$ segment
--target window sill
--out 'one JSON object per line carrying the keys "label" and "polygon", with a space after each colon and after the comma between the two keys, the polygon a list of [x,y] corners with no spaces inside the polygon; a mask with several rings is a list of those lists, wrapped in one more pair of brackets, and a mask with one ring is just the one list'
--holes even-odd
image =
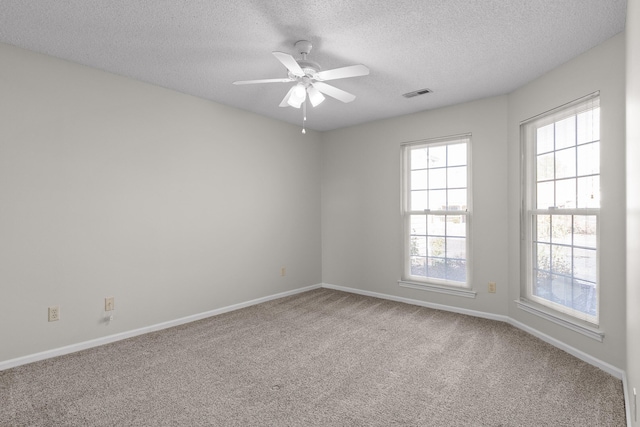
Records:
{"label": "window sill", "polygon": [[605,334],[597,329],[593,327],[586,326],[566,318],[560,315],[544,309],[532,304],[528,301],[524,300],[515,300],[515,302],[519,308],[529,313],[545,319],[556,324],[586,336],[599,342],[603,342]]}
{"label": "window sill", "polygon": [[451,295],[460,296],[468,298],[475,298],[477,293],[471,289],[451,287],[445,286],[426,283],[412,282],[411,281],[399,280],[398,282],[399,286],[407,288],[415,289],[446,294]]}

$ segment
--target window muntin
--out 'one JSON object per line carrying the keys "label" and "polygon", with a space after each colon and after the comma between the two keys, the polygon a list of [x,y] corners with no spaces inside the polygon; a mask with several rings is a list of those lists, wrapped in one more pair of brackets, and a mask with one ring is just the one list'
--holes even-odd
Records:
{"label": "window muntin", "polygon": [[600,200],[600,113],[598,97],[591,97],[587,100],[555,111],[523,125],[523,135],[529,172],[525,178],[526,227],[527,231],[525,249],[527,256],[525,284],[526,298],[579,319],[597,324],[599,316],[598,249],[598,227]]}
{"label": "window muntin", "polygon": [[404,173],[403,188],[404,246],[404,279],[409,280],[461,287],[468,287],[469,219],[469,166],[470,136],[465,135],[403,145],[403,169]]}

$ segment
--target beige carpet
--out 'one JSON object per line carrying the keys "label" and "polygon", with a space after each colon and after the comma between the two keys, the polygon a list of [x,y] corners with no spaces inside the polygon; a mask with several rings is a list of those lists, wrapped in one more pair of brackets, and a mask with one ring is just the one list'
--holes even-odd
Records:
{"label": "beige carpet", "polygon": [[0,426],[543,426],[625,426],[622,381],[504,323],[324,289],[319,289],[113,344],[0,372]]}

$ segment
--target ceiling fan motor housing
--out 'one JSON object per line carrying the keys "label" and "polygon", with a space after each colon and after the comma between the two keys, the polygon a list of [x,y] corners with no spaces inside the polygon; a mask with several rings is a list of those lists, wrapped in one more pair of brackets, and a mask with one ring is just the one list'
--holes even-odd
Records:
{"label": "ceiling fan motor housing", "polygon": [[297,62],[304,72],[306,76],[311,77],[313,78],[321,68],[319,64],[313,61],[305,60],[299,60],[295,61]]}
{"label": "ceiling fan motor housing", "polygon": [[305,55],[309,54],[312,48],[312,43],[309,41],[305,40],[301,40],[296,42],[294,46],[298,52],[304,56]]}

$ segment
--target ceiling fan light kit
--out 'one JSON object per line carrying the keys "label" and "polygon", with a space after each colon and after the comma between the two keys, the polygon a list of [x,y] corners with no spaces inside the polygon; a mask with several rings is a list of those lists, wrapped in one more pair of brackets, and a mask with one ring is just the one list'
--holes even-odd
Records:
{"label": "ceiling fan light kit", "polygon": [[313,108],[324,102],[326,95],[345,103],[351,102],[355,99],[355,95],[323,82],[330,80],[369,75],[369,69],[361,64],[322,71],[320,65],[313,61],[307,60],[307,56],[312,48],[312,43],[304,39],[295,43],[296,50],[302,55],[302,59],[297,60],[289,54],[282,52],[274,51],[273,54],[288,70],[287,78],[264,79],[232,82],[236,85],[266,83],[286,83],[295,82],[296,84],[291,87],[279,105],[281,107],[303,108],[303,126],[302,133],[306,133],[305,129],[306,113],[306,102],[308,98]]}

